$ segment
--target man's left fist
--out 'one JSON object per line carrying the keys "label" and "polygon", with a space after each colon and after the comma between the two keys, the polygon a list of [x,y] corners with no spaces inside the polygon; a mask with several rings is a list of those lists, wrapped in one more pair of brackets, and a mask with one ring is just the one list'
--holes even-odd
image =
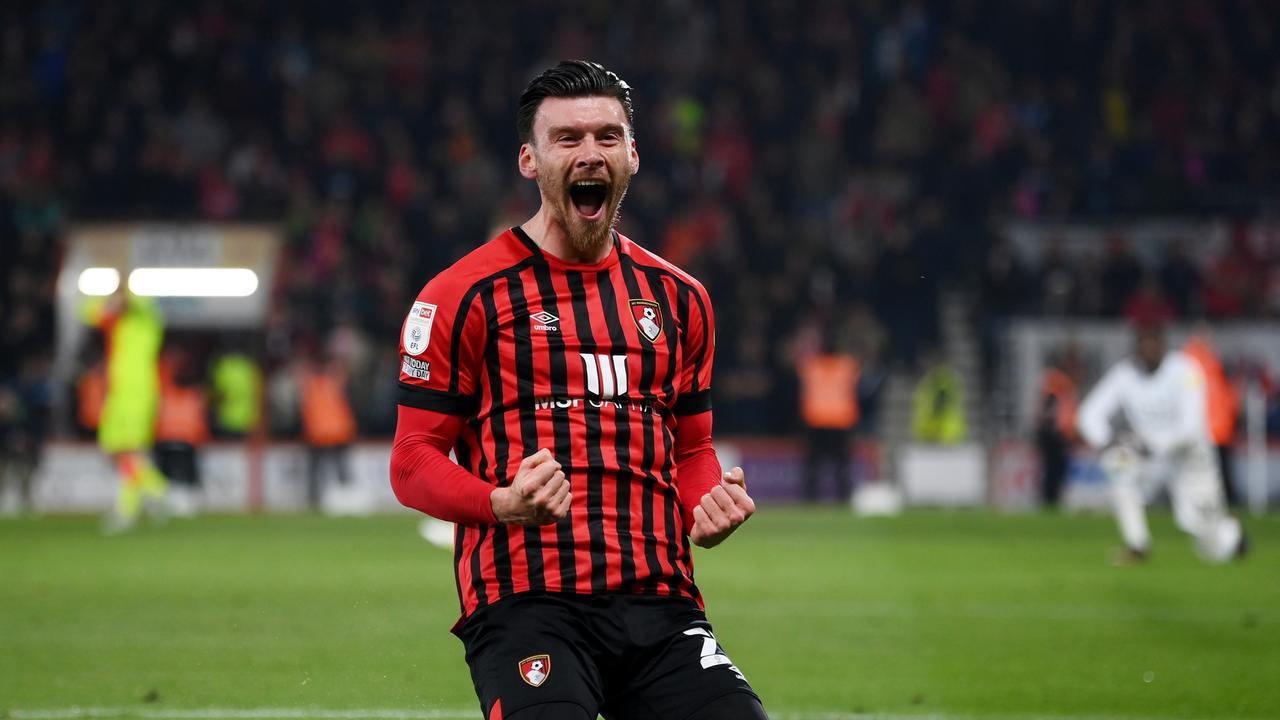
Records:
{"label": "man's left fist", "polygon": [[708,548],[716,546],[729,536],[755,512],[755,504],[745,490],[745,477],[741,467],[734,467],[731,471],[725,472],[719,485],[704,495],[693,511],[694,523],[690,533],[691,542],[700,547]]}

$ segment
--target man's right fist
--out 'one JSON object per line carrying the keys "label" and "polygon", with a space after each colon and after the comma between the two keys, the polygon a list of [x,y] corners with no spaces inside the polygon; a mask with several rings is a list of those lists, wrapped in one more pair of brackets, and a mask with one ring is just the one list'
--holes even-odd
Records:
{"label": "man's right fist", "polygon": [[541,525],[554,523],[568,515],[572,500],[569,482],[551,452],[544,448],[522,460],[514,479],[509,486],[496,488],[490,494],[491,505],[495,516],[500,524]]}

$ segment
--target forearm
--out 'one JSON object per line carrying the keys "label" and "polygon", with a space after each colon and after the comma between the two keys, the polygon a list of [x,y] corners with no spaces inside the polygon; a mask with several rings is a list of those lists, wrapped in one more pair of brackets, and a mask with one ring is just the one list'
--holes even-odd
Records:
{"label": "forearm", "polygon": [[677,471],[677,485],[685,529],[693,527],[693,509],[698,506],[704,496],[721,482],[722,470],[712,442],[712,413],[708,411],[694,415],[684,416],[679,419],[676,433],[675,456]]}
{"label": "forearm", "polygon": [[1111,418],[1119,408],[1119,399],[1113,378],[1113,374],[1109,373],[1086,397],[1077,414],[1077,428],[1082,439],[1096,450],[1105,447],[1113,441]]}
{"label": "forearm", "polygon": [[437,413],[401,406],[391,458],[391,485],[398,500],[404,505],[440,519],[461,524],[490,524],[496,522],[490,498],[494,487],[449,460],[447,453],[462,420]]}

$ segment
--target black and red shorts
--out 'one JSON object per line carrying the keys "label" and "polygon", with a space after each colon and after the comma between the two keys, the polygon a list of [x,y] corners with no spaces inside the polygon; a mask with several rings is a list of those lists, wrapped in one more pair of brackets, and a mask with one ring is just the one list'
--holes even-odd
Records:
{"label": "black and red shorts", "polygon": [[731,662],[715,638],[703,611],[690,599],[653,596],[540,594],[511,595],[474,613],[459,632],[485,719],[494,719],[538,704],[570,702],[582,706],[590,718],[599,713],[609,720],[684,718],[724,696],[736,693],[756,694],[737,667]]}

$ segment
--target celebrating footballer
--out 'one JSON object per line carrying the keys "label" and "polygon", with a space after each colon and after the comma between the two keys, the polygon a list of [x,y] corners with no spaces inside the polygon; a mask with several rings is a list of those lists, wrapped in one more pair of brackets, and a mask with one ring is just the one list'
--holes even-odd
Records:
{"label": "celebrating footballer", "polygon": [[712,447],[711,379],[715,341],[712,303],[699,281],[614,230],[620,205],[639,166],[629,85],[597,63],[566,60],[538,75],[525,89],[518,106],[519,172],[538,186],[542,205],[532,218],[492,239],[428,282],[411,307],[402,329],[398,419],[390,479],[401,503],[456,525],[454,557],[461,616],[453,631],[461,638],[485,719],[519,720],[666,719],[708,720],[766,718],[760,699],[714,636],[694,576],[690,543],[709,549],[727,539],[756,510],[739,467],[723,473]]}

